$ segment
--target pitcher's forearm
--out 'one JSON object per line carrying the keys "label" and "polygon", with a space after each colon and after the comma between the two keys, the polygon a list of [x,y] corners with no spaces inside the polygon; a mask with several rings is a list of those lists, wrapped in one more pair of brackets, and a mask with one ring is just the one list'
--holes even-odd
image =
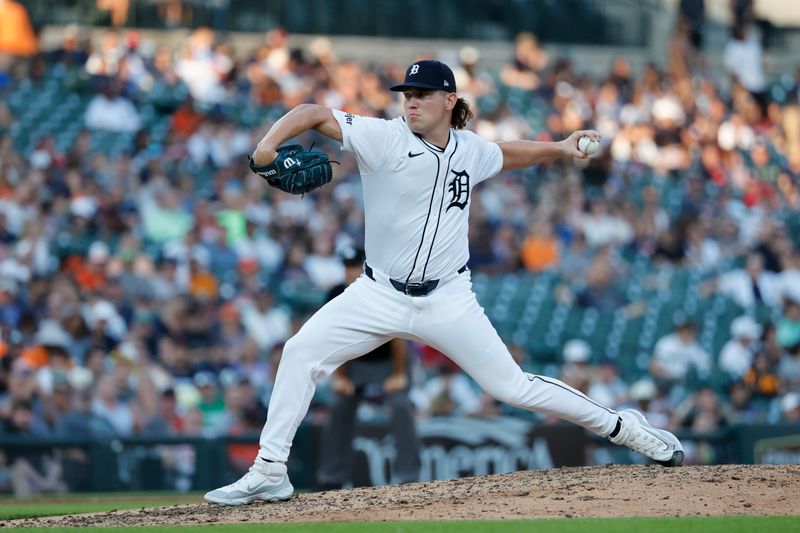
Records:
{"label": "pitcher's forearm", "polygon": [[271,163],[276,156],[276,149],[287,141],[308,130],[317,128],[332,117],[331,111],[324,107],[311,104],[301,104],[282,116],[270,129],[258,144],[252,156],[255,164],[259,166]]}
{"label": "pitcher's forearm", "polygon": [[594,141],[600,141],[601,137],[598,131],[592,130],[578,130],[569,135],[566,139],[556,142],[540,142],[524,140],[520,140],[497,143],[503,154],[503,170],[510,170],[526,168],[543,163],[547,163],[563,156],[579,159],[587,159],[589,155],[579,149],[578,144],[579,139],[585,136]]}
{"label": "pitcher's forearm", "polygon": [[562,142],[542,142],[521,140],[498,143],[504,155],[504,170],[525,168],[552,161],[552,160],[568,154]]}
{"label": "pitcher's forearm", "polygon": [[314,126],[316,119],[316,111],[312,106],[304,105],[300,105],[291,110],[280,118],[269,130],[258,144],[253,154],[253,160],[256,165],[265,165],[271,163],[274,159],[276,155],[276,149],[288,140],[310,129]]}

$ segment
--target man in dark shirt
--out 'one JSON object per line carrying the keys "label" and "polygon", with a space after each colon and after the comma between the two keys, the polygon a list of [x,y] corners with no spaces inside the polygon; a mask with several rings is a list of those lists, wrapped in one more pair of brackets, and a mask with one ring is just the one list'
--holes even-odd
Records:
{"label": "man in dark shirt", "polygon": [[[420,468],[420,459],[411,403],[408,397],[408,374],[406,348],[406,341],[396,338],[377,348],[371,352],[340,367],[332,375],[332,386],[334,394],[329,420],[323,431],[321,456],[318,479],[321,489],[341,489],[350,479],[354,452],[352,447],[358,405],[365,399],[380,402],[389,409],[389,429],[394,439],[397,454],[393,466],[393,479],[403,483],[417,481]],[[327,297],[328,302],[343,292],[347,286],[362,274],[365,257],[363,250],[349,250],[344,254],[345,282],[331,289]]]}

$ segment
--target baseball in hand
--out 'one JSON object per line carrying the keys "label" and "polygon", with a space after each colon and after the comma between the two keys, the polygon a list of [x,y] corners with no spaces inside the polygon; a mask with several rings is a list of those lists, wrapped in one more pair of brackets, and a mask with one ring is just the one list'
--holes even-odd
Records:
{"label": "baseball in hand", "polygon": [[600,146],[600,142],[593,140],[587,136],[582,136],[578,141],[578,149],[586,154],[590,156],[598,152]]}

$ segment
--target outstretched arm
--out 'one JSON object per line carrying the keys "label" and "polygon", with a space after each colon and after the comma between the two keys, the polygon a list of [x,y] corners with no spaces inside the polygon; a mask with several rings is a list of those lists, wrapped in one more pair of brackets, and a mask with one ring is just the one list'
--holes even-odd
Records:
{"label": "outstretched arm", "polygon": [[580,159],[588,159],[588,155],[578,149],[578,141],[581,137],[586,136],[594,140],[600,140],[600,134],[593,130],[581,130],[573,132],[568,138],[558,142],[541,142],[522,140],[502,142],[498,143],[503,155],[503,165],[502,170],[511,170],[525,168],[548,162],[559,157],[565,156]]}
{"label": "outstretched arm", "polygon": [[289,111],[274,124],[258,144],[252,156],[253,161],[256,166],[269,165],[277,156],[276,149],[285,142],[309,129],[313,129],[334,140],[342,142],[342,131],[332,112],[329,108],[313,104],[301,104]]}

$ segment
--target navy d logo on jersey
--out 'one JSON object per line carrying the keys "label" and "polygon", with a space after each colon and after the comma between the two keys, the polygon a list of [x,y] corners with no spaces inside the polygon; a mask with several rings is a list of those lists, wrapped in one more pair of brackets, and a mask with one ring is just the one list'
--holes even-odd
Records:
{"label": "navy d logo on jersey", "polygon": [[457,207],[463,210],[467,206],[469,199],[469,174],[464,170],[460,171],[452,170],[451,171],[455,176],[449,184],[448,189],[452,196],[446,211],[453,207]]}

